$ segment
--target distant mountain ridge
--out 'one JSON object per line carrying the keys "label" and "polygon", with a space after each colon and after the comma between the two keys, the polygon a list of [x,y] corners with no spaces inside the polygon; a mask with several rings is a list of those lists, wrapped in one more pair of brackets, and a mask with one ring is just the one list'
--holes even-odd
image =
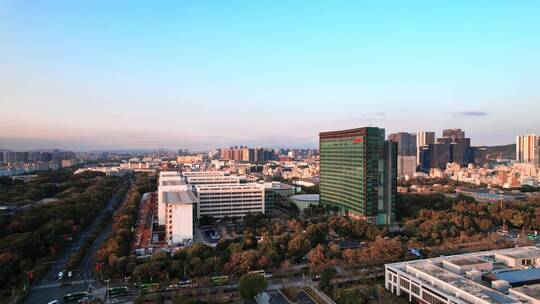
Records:
{"label": "distant mountain ridge", "polygon": [[516,144],[506,144],[508,145],[488,146],[479,146],[473,147],[474,151],[475,163],[482,164],[491,159],[502,158],[515,159],[516,155]]}

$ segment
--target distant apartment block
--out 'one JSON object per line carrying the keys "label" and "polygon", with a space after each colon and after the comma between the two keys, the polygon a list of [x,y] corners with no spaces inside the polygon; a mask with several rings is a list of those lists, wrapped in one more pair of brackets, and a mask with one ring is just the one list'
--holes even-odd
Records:
{"label": "distant apartment block", "polygon": [[398,156],[397,159],[397,172],[398,176],[402,177],[403,176],[407,176],[411,177],[416,173],[417,165],[416,159],[416,155],[412,155],[414,156]]}
{"label": "distant apartment block", "polygon": [[417,154],[417,162],[419,165],[420,161],[420,154],[422,150],[422,147],[427,146],[434,143],[435,141],[435,132],[431,132],[423,131],[417,133],[417,138],[416,136],[417,144],[417,150],[416,148]]}
{"label": "distant apartment block", "polygon": [[525,163],[540,164],[540,151],[539,146],[540,136],[533,134],[526,135],[518,135],[516,138],[516,162]]}
{"label": "distant apartment block", "polygon": [[261,148],[249,148],[245,146],[234,146],[227,148],[221,148],[217,150],[221,159],[226,160],[231,160],[243,162],[257,163],[272,160],[275,158],[275,152],[273,149]]}
{"label": "distant apartment block", "polygon": [[404,132],[396,133],[388,135],[388,140],[398,143],[398,156],[416,156],[417,142],[417,136],[418,135]]}
{"label": "distant apartment block", "polygon": [[419,147],[418,162],[420,170],[427,172],[431,169],[435,168],[444,169],[448,163],[456,163],[462,166],[466,166],[470,163],[474,163],[474,150],[471,146],[470,142],[470,138],[465,138],[465,132],[460,129],[447,129],[443,131],[443,137],[438,139],[433,143],[428,144]]}

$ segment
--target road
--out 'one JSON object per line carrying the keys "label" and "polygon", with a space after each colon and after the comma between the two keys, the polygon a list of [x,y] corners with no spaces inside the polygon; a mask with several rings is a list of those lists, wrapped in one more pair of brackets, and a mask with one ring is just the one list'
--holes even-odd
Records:
{"label": "road", "polygon": [[[216,299],[224,299],[222,298],[231,299],[235,303],[241,303],[237,289],[237,284],[229,284],[227,285],[204,287],[197,287],[182,289],[171,291],[165,291],[161,292],[170,294],[178,292],[190,298],[197,299],[202,299],[211,303],[216,301]],[[276,294],[282,287],[299,288],[312,284],[316,284],[308,278],[304,276],[292,276],[294,277],[284,278],[268,279],[268,286],[266,290],[275,301],[279,300],[280,296]],[[122,297],[111,299],[113,303],[131,303],[137,295],[139,291],[135,288],[130,288],[128,295]],[[104,289],[100,294],[104,295]],[[274,303],[280,303],[279,301]]]}
{"label": "road", "polygon": [[111,232],[111,223],[109,222],[106,227],[100,233],[84,257],[79,270],[73,272],[71,280],[68,286],[61,286],[60,282],[58,279],[58,273],[66,269],[66,264],[72,254],[77,252],[86,239],[100,229],[99,225],[101,217],[114,210],[118,207],[125,195],[126,191],[131,185],[132,179],[124,184],[108,202],[105,208],[95,218],[93,222],[80,233],[75,238],[56,261],[52,264],[47,274],[33,285],[28,296],[24,303],[46,303],[55,299],[60,300],[61,296],[67,293],[79,291],[87,291],[89,283],[93,281],[92,272],[94,265],[94,253],[100,248],[101,244]]}

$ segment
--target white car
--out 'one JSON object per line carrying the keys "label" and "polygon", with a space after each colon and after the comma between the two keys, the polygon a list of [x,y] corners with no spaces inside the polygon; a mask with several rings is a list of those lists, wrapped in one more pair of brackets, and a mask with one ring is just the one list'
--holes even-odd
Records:
{"label": "white car", "polygon": [[59,304],[59,301],[58,300],[54,300],[47,303],[48,304]]}

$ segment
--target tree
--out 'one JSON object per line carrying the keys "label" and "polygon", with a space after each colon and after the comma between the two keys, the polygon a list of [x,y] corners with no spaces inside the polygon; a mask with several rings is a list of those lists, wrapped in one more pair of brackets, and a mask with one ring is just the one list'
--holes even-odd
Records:
{"label": "tree", "polygon": [[331,280],[335,277],[336,271],[337,270],[333,267],[328,267],[323,270],[321,274],[320,287],[322,290],[328,293],[331,293],[332,289]]}
{"label": "tree", "polygon": [[203,215],[199,220],[199,224],[202,226],[208,225],[212,225],[215,221],[215,218],[211,216],[205,215]]}
{"label": "tree", "polygon": [[243,299],[251,299],[266,289],[267,285],[266,279],[262,275],[256,274],[248,274],[243,275],[240,279],[238,284],[238,288],[240,295]]}

